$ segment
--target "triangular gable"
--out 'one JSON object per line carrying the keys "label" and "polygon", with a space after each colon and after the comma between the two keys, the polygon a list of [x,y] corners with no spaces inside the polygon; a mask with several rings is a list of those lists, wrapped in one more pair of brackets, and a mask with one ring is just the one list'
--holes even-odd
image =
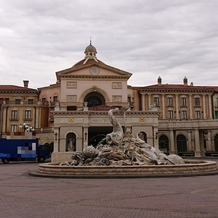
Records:
{"label": "triangular gable", "polygon": [[[86,60],[85,58],[70,68],[60,71],[56,72],[56,75],[58,79],[61,77],[68,77],[73,76],[71,77],[78,76],[108,76],[117,77],[130,78],[132,74],[128,72],[113,67],[105,64],[102,62],[98,60],[91,59],[87,61]],[[95,66],[98,70],[97,75],[92,74],[91,70],[92,71]]]}

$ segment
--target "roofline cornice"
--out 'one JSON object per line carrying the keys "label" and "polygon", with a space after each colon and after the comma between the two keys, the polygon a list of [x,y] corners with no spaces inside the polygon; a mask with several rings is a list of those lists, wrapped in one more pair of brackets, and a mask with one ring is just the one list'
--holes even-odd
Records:
{"label": "roofline cornice", "polygon": [[98,79],[125,79],[123,78],[128,79],[129,77],[127,76],[123,76],[119,75],[121,76],[111,75],[95,75],[97,76],[91,75],[62,75],[61,78],[83,78]]}
{"label": "roofline cornice", "polygon": [[66,69],[61,71],[57,71],[56,74],[56,75],[58,78],[64,76],[61,74],[68,73],[69,73],[77,71],[81,69],[83,69],[88,68],[92,66],[96,66],[100,67],[104,69],[110,70],[126,77],[130,78],[132,75],[133,74],[126,71],[121,70],[117,68],[115,68],[111,66],[104,64],[100,62],[95,62],[97,63],[93,63],[85,65],[81,65]]}
{"label": "roofline cornice", "polygon": [[147,92],[164,93],[188,93],[186,92],[191,93],[211,93],[211,95],[214,91],[210,89],[206,90],[196,89],[140,89],[138,90],[140,94],[144,94],[142,93],[146,94]]}
{"label": "roofline cornice", "polygon": [[39,92],[37,91],[30,91],[16,90],[18,91],[14,90],[0,90],[0,94],[34,94],[38,95]]}
{"label": "roofline cornice", "polygon": [[[58,116],[58,115],[62,116],[60,115],[70,115],[68,116],[77,115],[107,115],[108,117],[108,111],[53,111],[53,114]],[[158,115],[159,113],[160,112],[154,111],[126,111],[125,115]],[[118,116],[120,115],[118,114],[117,114]]]}

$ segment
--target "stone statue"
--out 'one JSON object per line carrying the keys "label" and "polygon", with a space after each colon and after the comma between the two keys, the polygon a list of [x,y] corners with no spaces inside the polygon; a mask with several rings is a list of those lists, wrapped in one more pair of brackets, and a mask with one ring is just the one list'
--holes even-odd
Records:
{"label": "stone statue", "polygon": [[65,150],[70,151],[74,151],[75,147],[75,138],[69,138],[69,141],[67,145],[67,149]]}
{"label": "stone statue", "polygon": [[117,108],[109,110],[108,114],[110,122],[112,123],[113,127],[113,132],[109,134],[106,135],[106,143],[110,145],[117,145],[122,141],[123,135],[123,131],[122,127],[115,117],[114,117],[113,113],[115,112],[119,112],[119,108]]}
{"label": "stone statue", "polygon": [[180,156],[172,154],[173,155],[166,155],[159,150],[148,144],[137,136],[138,137],[134,137],[129,131],[124,133],[122,127],[115,117],[114,118],[114,113],[120,112],[118,108],[109,110],[108,115],[112,125],[113,125],[113,132],[106,135],[106,139],[101,141],[96,148],[91,145],[85,147],[82,152],[73,152],[72,161],[71,163],[68,163],[68,165],[81,166],[113,166],[136,165],[167,165],[184,164],[184,160]]}

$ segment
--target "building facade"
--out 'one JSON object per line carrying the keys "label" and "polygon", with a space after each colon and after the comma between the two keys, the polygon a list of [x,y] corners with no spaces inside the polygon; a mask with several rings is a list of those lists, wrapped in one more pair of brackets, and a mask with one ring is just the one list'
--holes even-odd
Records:
{"label": "building facade", "polygon": [[205,154],[217,151],[217,144],[216,140],[218,132],[217,120],[215,119],[212,103],[215,96],[215,91],[214,87],[194,86],[192,82],[189,86],[186,76],[184,79],[182,84],[178,85],[162,84],[162,80],[159,76],[157,85],[148,86],[138,89],[141,100],[141,105],[140,106],[142,110],[149,110],[149,108],[155,107],[159,113],[158,135],[159,141],[159,147],[167,153],[177,153],[183,155],[192,155],[198,157],[204,156]]}
{"label": "building facade", "polygon": [[35,89],[28,88],[28,81],[24,81],[24,86],[22,87],[11,85],[0,85],[0,99],[1,109],[0,114],[1,120],[0,118],[1,126],[0,124],[1,132],[1,137],[11,137],[14,135],[22,135],[24,132],[24,128],[28,127],[33,129],[33,127],[37,127],[41,126],[39,117],[40,115],[40,108],[38,104],[38,91]]}
{"label": "building facade", "polygon": [[52,155],[53,161],[58,161],[70,159],[72,151],[80,151],[86,146],[90,144],[94,144],[108,133],[112,131],[112,126],[108,119],[107,111],[112,108],[119,107],[121,112],[117,116],[124,129],[142,138],[148,143],[159,148],[166,153],[174,153],[182,155],[192,155],[198,157],[218,153],[218,87],[206,86],[196,86],[192,83],[188,84],[188,78],[184,78],[182,84],[163,84],[160,76],[157,80],[157,84],[141,87],[134,87],[127,84],[132,74],[108,65],[97,58],[97,49],[91,44],[85,48],[85,57],[68,69],[56,72],[56,83],[45,87],[38,88],[37,90],[29,89],[27,83],[22,87],[5,91],[3,86],[0,86],[1,94],[1,131],[3,137],[11,132],[15,133],[21,131],[19,128],[20,124],[25,123],[34,127],[36,133],[36,137],[40,138],[42,143],[49,142],[54,142],[54,151]]}
{"label": "building facade", "polygon": [[100,137],[104,137],[108,133],[112,132],[112,126],[108,118],[107,111],[112,108],[120,108],[122,112],[117,116],[124,129],[131,132],[135,135],[139,134],[145,136],[147,142],[158,147],[156,135],[158,124],[158,113],[146,111],[132,111],[130,110],[133,105],[131,93],[128,89],[127,82],[132,74],[128,72],[115,68],[104,63],[97,58],[97,51],[95,47],[90,44],[85,50],[85,58],[74,65],[71,68],[56,72],[57,84],[49,87],[40,88],[40,98],[44,101],[49,101],[49,99],[53,99],[54,108],[50,116],[54,117],[54,151],[52,155],[52,161],[70,160],[72,155],[71,151],[80,151],[90,144],[94,144]]}

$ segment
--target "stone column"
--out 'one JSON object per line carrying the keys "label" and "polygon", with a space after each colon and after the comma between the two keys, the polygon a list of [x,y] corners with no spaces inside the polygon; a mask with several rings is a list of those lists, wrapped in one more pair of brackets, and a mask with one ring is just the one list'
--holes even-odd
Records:
{"label": "stone column", "polygon": [[191,135],[191,131],[188,131],[188,150],[192,151],[192,144]]}
{"label": "stone column", "polygon": [[153,127],[153,131],[154,145],[153,146],[157,149],[159,149],[158,136],[158,128]]}
{"label": "stone column", "polygon": [[[7,111],[7,107],[3,106],[5,107],[2,107],[3,112],[2,115],[2,122],[3,126],[2,124],[3,128],[2,131],[4,134],[7,130],[7,122],[8,118]],[[19,129],[19,126],[18,127]]]}
{"label": "stone column", "polygon": [[176,94],[176,119],[179,119],[179,107],[178,98],[178,94]]}
{"label": "stone column", "polygon": [[165,106],[165,96],[166,95],[162,94],[162,113],[163,119],[166,119]]}
{"label": "stone column", "polygon": [[152,95],[148,94],[148,106],[150,110],[151,104],[151,96]]}
{"label": "stone column", "polygon": [[199,130],[197,129],[195,129],[195,157],[202,157],[201,150],[200,141]]}
{"label": "stone column", "polygon": [[206,103],[205,99],[205,95],[203,95],[203,119],[206,119],[206,104],[205,101]]}
{"label": "stone column", "polygon": [[212,104],[211,97],[212,99],[211,95],[208,96],[209,100],[209,119],[212,119]]}
{"label": "stone column", "polygon": [[35,111],[36,109],[35,114],[36,114],[35,119],[35,127],[33,128],[38,128],[39,126],[39,108],[37,107],[35,107]]}
{"label": "stone column", "polygon": [[212,151],[212,144],[211,135],[211,131],[209,130],[207,135],[207,139],[206,143],[207,149],[208,151]]}
{"label": "stone column", "polygon": [[170,154],[175,154],[177,149],[175,149],[175,140],[174,131],[172,130],[170,130],[170,146],[169,151],[170,149]]}
{"label": "stone column", "polygon": [[145,94],[143,92],[141,95],[142,107],[142,111],[145,111]]}
{"label": "stone column", "polygon": [[54,128],[54,152],[60,152],[59,144],[60,142],[59,141],[59,137],[60,133],[59,132],[59,128]]}
{"label": "stone column", "polygon": [[189,99],[190,113],[190,119],[193,119],[193,115],[192,106],[192,96],[193,95],[189,94]]}
{"label": "stone column", "polygon": [[84,127],[83,130],[83,141],[84,143],[83,142],[84,147],[87,147],[88,145],[88,127]]}

